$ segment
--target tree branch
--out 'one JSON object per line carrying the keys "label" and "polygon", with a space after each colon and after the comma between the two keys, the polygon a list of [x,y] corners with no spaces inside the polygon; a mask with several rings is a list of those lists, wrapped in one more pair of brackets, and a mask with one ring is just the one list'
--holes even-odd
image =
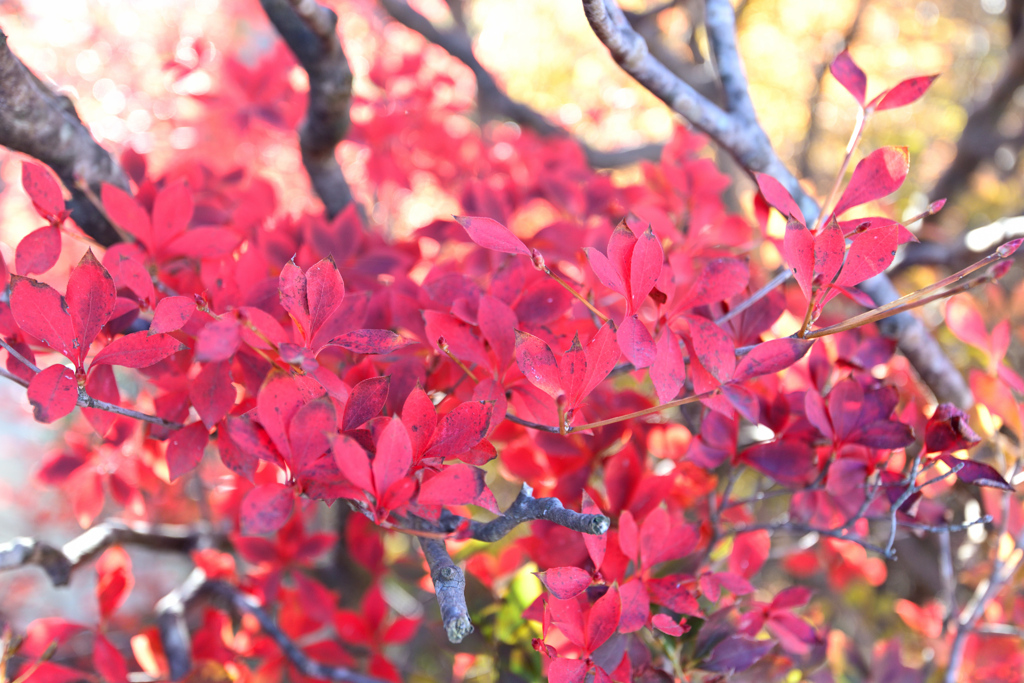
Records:
{"label": "tree branch", "polygon": [[465,578],[463,570],[455,565],[447,551],[444,540],[428,538],[420,538],[420,543],[430,570],[446,634],[450,642],[458,644],[474,630],[469,616],[465,598]]}
{"label": "tree branch", "polygon": [[[494,77],[476,58],[472,48],[472,40],[462,24],[456,23],[459,28],[455,30],[442,31],[403,0],[381,0],[381,4],[392,18],[445,50],[468,67],[476,77],[478,93],[477,99],[481,116],[486,119],[506,118],[532,130],[543,136],[571,136],[567,131],[547,119],[544,115],[525,104],[512,99],[501,88]],[[650,144],[628,149],[608,151],[595,149],[577,139],[591,166],[599,168],[612,168],[632,164],[642,160],[655,161],[659,159],[663,144]]]}
{"label": "tree branch", "polygon": [[33,74],[10,50],[6,35],[0,32],[0,145],[36,158],[51,167],[72,195],[68,204],[71,216],[83,231],[102,245],[108,246],[121,241],[121,236],[99,207],[92,202],[89,195],[99,196],[104,182],[129,190],[128,179],[114,158],[96,142],[78,116],[72,102],[68,97],[54,93]]}
{"label": "tree branch", "polygon": [[[797,202],[808,221],[813,222],[821,212],[817,202],[801,188],[797,180],[776,155],[766,135],[747,107],[749,99],[738,91],[747,83],[743,75],[734,37],[726,34],[735,30],[735,20],[730,0],[707,0],[707,30],[723,82],[727,84],[728,113],[698,93],[651,56],[643,38],[632,29],[615,0],[583,0],[585,13],[595,33],[608,48],[617,63],[640,83],[734,156],[749,173],[759,172],[771,175],[785,187]],[[898,340],[900,349],[941,402],[951,402],[963,408],[973,406],[973,397],[962,376],[918,318],[905,312],[889,319],[880,329],[884,335]],[[887,277],[880,275],[862,284],[861,288],[879,305],[895,300],[899,295]]]}
{"label": "tree branch", "polygon": [[353,201],[353,196],[335,155],[335,147],[346,135],[350,124],[349,109],[352,93],[352,74],[336,30],[338,16],[330,9],[312,0],[261,0],[261,4],[268,17],[309,76],[309,100],[306,116],[299,128],[300,148],[303,162],[315,191],[324,203],[328,216],[333,218]]}
{"label": "tree branch", "polygon": [[210,535],[192,527],[172,525],[127,524],[116,520],[111,520],[95,526],[68,542],[60,549],[32,538],[21,537],[0,545],[0,572],[30,565],[41,566],[55,586],[68,585],[72,572],[112,546],[131,545],[157,550],[186,553],[201,546]]}

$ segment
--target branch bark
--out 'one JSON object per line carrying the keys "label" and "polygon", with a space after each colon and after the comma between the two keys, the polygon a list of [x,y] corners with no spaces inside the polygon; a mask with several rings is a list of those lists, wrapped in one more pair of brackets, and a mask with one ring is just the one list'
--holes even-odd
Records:
{"label": "branch bark", "polygon": [[[770,174],[784,186],[798,203],[807,220],[812,222],[821,213],[817,202],[803,190],[796,178],[779,159],[753,113],[735,41],[735,17],[730,0],[707,0],[707,32],[725,89],[728,111],[722,109],[673,74],[662,64],[652,57],[644,40],[630,25],[615,0],[582,0],[586,15],[595,33],[608,48],[616,62],[635,79],[730,153],[750,173],[758,172]],[[883,333],[898,340],[899,347],[940,402],[951,402],[965,409],[973,406],[973,397],[964,379],[919,319],[906,312],[892,317],[882,329]],[[883,273],[860,286],[879,306],[899,297],[892,284]]]}
{"label": "branch bark", "polygon": [[72,102],[68,97],[54,93],[11,52],[5,33],[0,32],[0,145],[36,158],[51,167],[72,195],[68,204],[71,216],[83,231],[102,245],[109,246],[122,240],[120,234],[90,198],[100,196],[102,184],[106,182],[129,191],[128,178],[115,159],[95,141],[79,118]]}
{"label": "branch bark", "polygon": [[469,614],[465,598],[465,578],[463,570],[456,566],[448,553],[443,540],[424,538],[420,538],[420,544],[429,567],[439,605],[445,631],[450,642],[457,644],[474,630]]}
{"label": "branch bark", "polygon": [[335,153],[336,145],[346,137],[350,123],[349,110],[352,93],[352,74],[336,30],[338,18],[334,11],[311,0],[261,0],[261,4],[268,17],[309,76],[309,100],[306,116],[299,128],[300,149],[303,162],[315,191],[324,203],[328,216],[335,217],[354,200]]}

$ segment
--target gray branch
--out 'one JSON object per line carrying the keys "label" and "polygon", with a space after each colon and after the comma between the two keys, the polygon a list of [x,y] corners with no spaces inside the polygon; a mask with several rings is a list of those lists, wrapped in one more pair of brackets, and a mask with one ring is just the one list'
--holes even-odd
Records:
{"label": "gray branch", "polygon": [[36,158],[51,167],[72,195],[68,205],[71,216],[83,231],[102,245],[109,246],[122,239],[103,211],[90,199],[100,196],[102,184],[109,183],[126,190],[130,189],[127,177],[115,159],[95,141],[76,113],[75,107],[68,97],[54,93],[21,62],[9,48],[6,35],[0,32],[0,145]]}
{"label": "gray branch", "polygon": [[309,76],[309,100],[306,116],[299,128],[300,148],[303,162],[315,191],[324,203],[328,216],[334,217],[353,201],[353,196],[335,155],[336,145],[345,138],[350,124],[349,109],[352,93],[352,74],[336,30],[338,17],[334,12],[312,0],[261,0],[264,11]]}
{"label": "gray branch", "polygon": [[[771,175],[784,186],[798,203],[806,219],[812,222],[821,211],[815,200],[802,189],[797,180],[776,155],[766,135],[748,108],[749,97],[739,91],[746,83],[735,41],[735,20],[730,0],[707,0],[707,32],[726,92],[729,111],[725,111],[677,77],[651,55],[643,38],[632,28],[615,0],[582,0],[585,13],[595,33],[606,46],[617,63],[636,80],[725,149],[750,173],[759,172]],[[973,397],[964,379],[919,319],[908,313],[902,313],[891,318],[880,328],[885,335],[898,340],[900,349],[941,402],[951,402],[963,408],[973,406]],[[888,277],[881,275],[861,285],[878,306],[899,297]]]}
{"label": "gray branch", "polygon": [[465,596],[465,578],[463,570],[455,565],[448,553],[443,540],[428,538],[421,538],[420,543],[430,569],[445,631],[450,642],[457,644],[474,630],[468,612]]}

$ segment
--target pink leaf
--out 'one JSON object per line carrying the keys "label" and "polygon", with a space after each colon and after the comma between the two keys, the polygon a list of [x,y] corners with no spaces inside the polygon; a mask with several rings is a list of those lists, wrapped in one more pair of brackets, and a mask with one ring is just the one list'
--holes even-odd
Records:
{"label": "pink leaf", "polygon": [[231,378],[230,362],[225,361],[205,364],[189,386],[189,397],[204,424],[211,429],[226,416],[235,403],[236,391]]}
{"label": "pink leaf", "polygon": [[772,176],[762,173],[756,173],[755,178],[761,192],[768,204],[777,209],[785,218],[794,220],[803,226],[806,222],[801,210],[788,191]]}
{"label": "pink leaf", "polygon": [[422,484],[417,500],[422,505],[462,505],[474,503],[486,488],[484,477],[485,473],[482,469],[466,464],[457,463],[446,467],[437,475],[427,480]]}
{"label": "pink leaf", "polygon": [[849,249],[845,264],[835,283],[842,286],[854,286],[884,271],[892,262],[895,256],[897,244],[897,234],[896,225],[869,230],[856,236]]}
{"label": "pink leaf", "polygon": [[691,334],[694,350],[703,367],[720,383],[728,382],[733,376],[736,364],[735,347],[731,339],[719,326],[707,319],[695,316],[685,316],[690,323]]}
{"label": "pink leaf", "polygon": [[78,386],[73,373],[70,369],[62,365],[53,365],[34,375],[28,386],[27,393],[28,398],[33,407],[35,419],[40,422],[50,423],[71,413],[77,403],[79,393]]}
{"label": "pink leaf", "polygon": [[577,659],[573,659],[557,658],[552,661],[548,668],[548,678],[551,683],[584,683],[589,667],[586,661]]}
{"label": "pink leaf", "polygon": [[191,193],[183,181],[179,180],[164,187],[157,193],[153,203],[152,220],[152,229],[155,245],[165,244],[170,240],[187,229],[193,214],[193,202]]}
{"label": "pink leaf", "polygon": [[625,286],[624,295],[627,299],[627,307],[631,301],[630,290],[632,254],[637,242],[636,234],[627,226],[627,222],[623,220],[616,226],[609,240],[607,255],[609,261],[618,274]]}
{"label": "pink leaf", "polygon": [[493,296],[485,294],[480,297],[478,312],[478,324],[483,337],[491,347],[497,357],[499,365],[498,370],[503,371],[508,367],[515,355],[515,339],[514,330],[519,327],[519,322],[514,311],[504,302]]}
{"label": "pink leaf", "polygon": [[740,360],[733,375],[733,381],[741,382],[754,377],[778,372],[791,366],[803,357],[815,342],[789,338],[771,340],[757,345]]}
{"label": "pink leaf", "polygon": [[550,569],[537,575],[544,585],[556,598],[564,600],[572,599],[584,591],[593,581],[590,573],[578,567],[559,567]]}
{"label": "pink leaf", "polygon": [[591,606],[586,625],[586,649],[592,653],[607,641],[618,629],[621,613],[621,602],[617,585],[612,585],[603,596]]}
{"label": "pink leaf", "polygon": [[650,366],[649,373],[660,403],[666,403],[674,399],[679,393],[685,381],[685,365],[678,337],[666,326],[656,345],[657,353],[654,363]]}
{"label": "pink leaf", "polygon": [[931,75],[906,79],[898,84],[882,96],[880,101],[874,106],[877,112],[904,106],[912,103],[919,99],[939,75]]}
{"label": "pink leaf", "polygon": [[727,301],[744,290],[749,282],[749,267],[745,262],[731,258],[720,258],[707,262],[697,279],[684,299],[686,309],[722,301]]}
{"label": "pink leaf", "polygon": [[328,450],[337,434],[337,419],[334,405],[328,397],[324,396],[301,407],[295,414],[290,423],[289,432],[289,439],[292,452],[292,458],[289,464],[293,472],[300,473]]}
{"label": "pink leaf", "polygon": [[506,227],[490,218],[482,217],[464,217],[454,216],[455,220],[465,229],[471,239],[478,245],[485,248],[504,253],[525,255],[529,257],[531,253],[524,243]]}
{"label": "pink leaf", "polygon": [[93,647],[93,664],[96,670],[107,683],[128,683],[128,667],[124,656],[102,635],[97,633]]}
{"label": "pink leaf", "polygon": [[22,162],[22,183],[23,187],[31,199],[38,214],[47,221],[56,222],[62,219],[65,212],[65,203],[61,188],[48,169],[41,165],[33,162]]}
{"label": "pink leaf", "polygon": [[414,340],[405,338],[390,330],[382,329],[360,329],[342,335],[331,340],[330,344],[342,347],[354,353],[372,355],[388,354],[414,343]]}
{"label": "pink leaf", "polygon": [[683,635],[684,630],[679,623],[674,620],[667,614],[660,613],[652,617],[652,623],[655,628],[669,635],[677,637]]}
{"label": "pink leaf", "polygon": [[582,394],[587,376],[587,359],[579,340],[579,336],[577,332],[569,349],[564,353],[559,364],[559,371],[560,383],[568,398],[568,404],[570,408],[575,408],[583,398]]}
{"label": "pink leaf", "polygon": [[20,241],[15,252],[15,265],[19,274],[25,275],[44,273],[54,266],[59,258],[62,246],[60,229],[52,225],[48,225],[32,231]]}
{"label": "pink leaf", "polygon": [[588,343],[585,350],[587,363],[587,377],[580,397],[586,397],[606,378],[616,365],[621,354],[618,344],[614,324],[610,321],[606,321]]}
{"label": "pink leaf", "polygon": [[782,248],[783,255],[805,297],[810,301],[812,294],[812,285],[814,277],[815,253],[815,239],[803,223],[795,220],[789,220],[787,225]]}
{"label": "pink leaf", "polygon": [[459,405],[442,418],[435,431],[433,441],[423,456],[445,458],[455,456],[465,452],[486,437],[491,417],[492,403],[483,401],[468,401]]}
{"label": "pink leaf", "polygon": [[189,348],[168,334],[149,335],[147,331],[139,331],[116,339],[101,350],[93,360],[92,365],[115,365],[132,368],[141,368],[148,367],[178,352]]}
{"label": "pink leaf", "polygon": [[[279,452],[289,463],[292,456],[288,431],[292,419],[300,407],[323,394],[323,389],[315,394],[311,383],[300,383],[300,378],[287,375],[278,370],[273,370],[266,378],[258,393],[256,413],[260,423],[267,432]],[[305,382],[312,382],[307,378],[301,378]]]}
{"label": "pink leaf", "polygon": [[655,284],[661,273],[664,259],[664,253],[660,242],[655,235],[650,225],[637,242],[631,254],[630,271],[630,307],[628,312],[637,312]]}
{"label": "pink leaf", "polygon": [[[599,570],[604,560],[606,553],[608,535],[606,531],[604,534],[597,535],[591,534],[583,534],[583,540],[589,555],[594,565],[595,570]],[[582,494],[582,499],[581,512],[594,515],[603,514],[602,510],[595,504],[588,493],[584,490]]]}
{"label": "pink leaf", "polygon": [[308,336],[311,340],[323,326],[332,316],[342,303],[345,295],[345,286],[341,275],[333,258],[329,256],[309,268],[305,275],[307,300],[310,319]]}
{"label": "pink leaf", "polygon": [[196,422],[174,432],[169,436],[166,457],[169,475],[172,481],[197,467],[202,458],[204,450],[208,442],[209,433],[203,422]]}
{"label": "pink leaf", "polygon": [[301,270],[292,259],[284,266],[279,277],[279,288],[281,304],[291,317],[300,330],[304,339],[311,339],[310,328],[310,314],[307,299],[307,280]]}
{"label": "pink leaf", "polygon": [[392,417],[381,433],[377,443],[377,449],[372,465],[374,479],[378,493],[382,493],[386,491],[396,482],[404,477],[412,466],[412,448],[408,432],[402,421]]}
{"label": "pink leaf", "polygon": [[988,351],[990,344],[990,337],[983,318],[972,298],[966,295],[949,298],[945,306],[945,318],[947,326],[952,333],[961,341],[984,351]]}
{"label": "pink leaf", "polygon": [[906,147],[887,146],[876,150],[863,159],[857,164],[850,181],[834,211],[837,216],[849,209],[886,196],[897,190],[903,183],[909,170],[909,155]]}
{"label": "pink leaf", "polygon": [[370,494],[375,493],[375,489],[370,461],[367,453],[353,438],[342,435],[334,440],[332,451],[334,458],[340,472],[355,486]]}
{"label": "pink leaf", "polygon": [[654,342],[646,326],[641,323],[636,315],[631,315],[626,317],[617,332],[616,336],[619,347],[628,360],[633,364],[636,369],[642,369],[648,367],[655,361],[657,352]]}
{"label": "pink leaf", "polygon": [[545,342],[531,334],[515,330],[515,353],[518,366],[528,381],[555,399],[563,393],[558,365],[552,350]]}
{"label": "pink leaf", "polygon": [[770,533],[766,530],[758,530],[736,535],[734,540],[732,552],[729,558],[729,571],[742,577],[748,579],[758,572],[768,558],[771,545]]}
{"label": "pink leaf", "polygon": [[598,250],[592,247],[588,247],[584,249],[592,269],[600,282],[610,289],[618,293],[624,297],[628,297],[628,292],[627,287],[618,269],[616,269],[608,258]]}
{"label": "pink leaf", "polygon": [[242,534],[247,536],[268,534],[276,531],[286,523],[291,514],[294,507],[294,493],[290,488],[276,483],[271,483],[258,486],[248,492],[242,501],[240,513],[240,522]]}
{"label": "pink leaf", "polygon": [[422,388],[417,386],[410,392],[403,405],[401,413],[401,418],[408,431],[413,449],[414,456],[419,457],[425,450],[432,440],[437,423],[436,411],[432,402]]}
{"label": "pink leaf", "polygon": [[149,330],[151,334],[172,332],[181,329],[188,321],[196,310],[196,304],[191,298],[183,296],[172,296],[163,298],[157,303]]}
{"label": "pink leaf", "polygon": [[990,465],[976,461],[959,459],[950,453],[946,453],[937,457],[950,467],[963,466],[956,475],[962,482],[988,487],[996,488],[1012,492],[1016,489],[1011,485]]}
{"label": "pink leaf", "polygon": [[152,251],[153,245],[152,229],[149,215],[136,199],[122,189],[109,184],[103,184],[101,194],[102,202],[107,213],[116,225],[135,237],[148,251]]}
{"label": "pink leaf", "polygon": [[865,73],[855,64],[847,50],[843,50],[836,58],[830,66],[830,71],[836,79],[856,100],[862,107],[865,103],[867,79]]}
{"label": "pink leaf", "polygon": [[12,276],[11,283],[10,308],[15,321],[21,329],[46,345],[73,360],[78,356],[78,348],[71,316],[67,312],[64,297],[48,285],[20,276]]}

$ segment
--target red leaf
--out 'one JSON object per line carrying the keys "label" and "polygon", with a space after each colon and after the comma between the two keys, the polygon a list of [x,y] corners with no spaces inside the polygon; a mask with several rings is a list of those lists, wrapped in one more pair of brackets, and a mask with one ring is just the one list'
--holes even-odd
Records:
{"label": "red leaf", "polygon": [[690,323],[691,334],[694,350],[703,367],[720,383],[728,382],[733,376],[736,364],[735,349],[733,342],[723,330],[710,320],[695,316],[685,316]]}
{"label": "red leaf", "polygon": [[577,333],[569,350],[564,353],[559,364],[559,373],[560,383],[567,396],[569,407],[573,410],[583,398],[582,393],[585,385],[587,370],[587,361]]}
{"label": "red leaf", "polygon": [[[606,531],[604,534],[597,535],[591,534],[582,534],[585,546],[596,570],[600,569],[606,554],[608,534]],[[602,510],[595,504],[588,493],[584,490],[582,496],[581,512],[585,514],[603,514]]]}
{"label": "red leaf", "polygon": [[339,346],[354,353],[371,355],[388,354],[416,342],[399,335],[391,330],[381,329],[360,329],[345,334],[332,340],[330,344]]}
{"label": "red leaf", "polygon": [[821,286],[825,286],[832,282],[842,266],[846,248],[845,237],[834,218],[826,224],[815,238],[814,243],[814,280]]}
{"label": "red leaf", "polygon": [[287,375],[277,369],[269,373],[258,393],[256,413],[261,424],[278,450],[287,462],[291,462],[292,453],[287,431],[296,412],[304,405],[323,393],[322,389],[314,391],[312,385],[300,383],[299,378]]}
{"label": "red leaf", "polygon": [[432,443],[425,453],[424,457],[448,458],[464,453],[486,437],[490,423],[492,408],[491,402],[479,401],[463,402],[442,418],[436,429]]}
{"label": "red leaf", "polygon": [[655,284],[661,273],[664,259],[664,253],[660,242],[655,235],[650,225],[637,242],[632,251],[630,263],[630,304],[629,313],[637,312]]}
{"label": "red leaf", "polygon": [[332,452],[339,470],[352,484],[370,494],[375,494],[376,490],[374,484],[370,461],[367,453],[355,440],[350,437],[343,435],[334,440],[332,447]]}
{"label": "red leaf", "polygon": [[586,660],[558,658],[552,661],[548,668],[548,680],[552,683],[584,683],[589,667]]}
{"label": "red leaf", "polygon": [[27,396],[33,407],[35,419],[40,422],[50,423],[71,413],[77,404],[78,398],[78,386],[73,373],[70,369],[62,365],[53,365],[34,375],[27,388]]}
{"label": "red leaf", "polygon": [[514,330],[519,327],[519,322],[514,311],[504,302],[493,296],[485,294],[480,297],[477,320],[482,335],[496,355],[499,363],[498,370],[503,371],[510,365],[515,353],[515,339]]}
{"label": "red leaf", "polygon": [[390,376],[370,378],[359,382],[352,390],[345,408],[342,424],[342,430],[347,431],[359,427],[371,418],[379,414],[386,402],[390,384]]}
{"label": "red leaf", "polygon": [[743,451],[742,459],[758,471],[774,479],[785,486],[797,487],[807,484],[813,472],[816,456],[814,449],[808,443],[797,440],[783,440],[756,444]]}
{"label": "red leaf", "polygon": [[586,648],[591,654],[607,641],[617,630],[621,614],[621,603],[617,585],[612,585],[605,594],[592,605],[588,616],[586,628]]}
{"label": "red leaf", "polygon": [[720,258],[707,262],[697,279],[684,299],[686,309],[722,301],[727,301],[745,289],[749,280],[749,267],[745,262],[731,258]]}
{"label": "red leaf", "polygon": [[170,335],[164,334],[149,335],[147,331],[139,331],[114,340],[100,351],[94,359],[91,365],[115,365],[132,368],[141,368],[148,367],[180,351],[189,348]]}
{"label": "red leaf", "polygon": [[674,399],[679,393],[685,381],[685,364],[678,337],[666,326],[656,345],[657,353],[654,363],[650,366],[649,373],[660,403],[665,403]]}
{"label": "red leaf", "polygon": [[31,199],[38,214],[47,221],[55,222],[61,220],[65,212],[65,202],[61,188],[48,169],[41,165],[33,162],[22,162],[22,183],[23,187]]}
{"label": "red leaf", "polygon": [[628,298],[628,289],[619,270],[611,262],[605,255],[595,248],[589,247],[584,249],[592,269],[600,282],[610,289],[618,293],[624,297]]}
{"label": "red leaf", "polygon": [[895,256],[897,244],[897,234],[896,225],[869,230],[855,236],[849,250],[845,264],[836,281],[837,285],[854,286],[884,271],[892,262]]}
{"label": "red leaf", "polygon": [[320,329],[331,317],[342,303],[345,295],[345,289],[343,279],[333,258],[329,256],[310,267],[305,276],[306,284],[306,292],[310,319],[308,336],[311,340]]}
{"label": "red leaf", "polygon": [[857,101],[863,107],[865,103],[867,79],[865,73],[855,64],[847,50],[843,50],[836,58],[830,66],[830,71],[836,79]]}
{"label": "red leaf", "polygon": [[11,313],[20,328],[46,345],[73,360],[77,357],[77,343],[71,318],[67,312],[64,297],[48,285],[20,276],[12,276],[10,301]]}
{"label": "red leaf", "polygon": [[172,296],[163,298],[157,303],[149,330],[149,334],[166,333],[181,329],[189,320],[196,310],[196,304],[191,298],[183,296]]}
{"label": "red leaf", "polygon": [[153,242],[150,218],[145,209],[130,194],[115,186],[108,184],[103,184],[101,193],[102,201],[105,210],[115,224],[139,240],[148,251],[152,252]]}
{"label": "red leaf", "polygon": [[1001,489],[1007,491],[1015,491],[1014,487],[1005,481],[995,468],[987,464],[971,460],[960,459],[950,453],[946,453],[937,457],[950,467],[963,466],[956,475],[962,482],[983,486]]}
{"label": "red leaf", "polygon": [[646,626],[650,615],[650,597],[641,578],[635,576],[620,587],[620,598],[622,605],[622,613],[620,618],[619,633],[631,633],[637,631]]}
{"label": "red leaf", "polygon": [[529,257],[531,253],[524,243],[506,227],[490,218],[482,217],[464,217],[454,216],[455,220],[465,229],[471,239],[478,245],[485,248],[504,253],[525,255]]}
{"label": "red leaf", "polygon": [[16,249],[15,256],[16,269],[20,275],[25,275],[43,273],[52,268],[59,258],[62,246],[60,229],[52,225],[48,225],[32,231],[20,241]]}
{"label": "red leaf", "polygon": [[548,590],[559,599],[566,600],[574,598],[585,590],[593,581],[590,573],[578,567],[559,567],[550,569],[537,575]]}
{"label": "red leaf", "polygon": [[785,259],[793,273],[805,297],[810,301],[812,293],[812,284],[814,277],[815,253],[815,242],[814,238],[804,224],[795,220],[789,220],[787,226],[783,242],[782,252]]}
{"label": "red leaf", "polygon": [[422,505],[462,505],[474,503],[486,489],[484,478],[486,473],[481,469],[467,464],[458,463],[446,467],[437,475],[423,482],[418,497],[418,502]]}
{"label": "red leaf", "polygon": [[949,402],[939,405],[932,417],[928,420],[925,430],[925,453],[949,451],[971,448],[982,440],[969,425],[969,418],[966,413]]}
{"label": "red leaf", "polygon": [[534,335],[516,330],[515,335],[515,354],[518,366],[521,371],[528,381],[555,399],[563,393],[561,386],[560,373],[554,354],[547,344]]}
{"label": "red leaf", "polygon": [[619,545],[624,555],[635,563],[637,563],[639,558],[639,530],[635,520],[632,514],[628,509],[621,513],[619,521]]}
{"label": "red leaf", "polygon": [[385,492],[396,482],[403,478],[409,471],[412,466],[412,448],[407,429],[400,420],[392,418],[382,431],[378,440],[376,453],[372,465],[373,474],[378,494]]}
{"label": "red leaf", "polygon": [[877,112],[904,106],[912,103],[919,99],[928,89],[938,75],[931,75],[906,79],[881,96],[881,100],[874,106]]}
{"label": "red leaf", "polygon": [[241,343],[240,321],[236,317],[230,316],[211,322],[201,329],[196,337],[195,352],[195,360],[199,362],[216,362],[229,360],[237,351]]}
{"label": "red leaf", "polygon": [[609,240],[607,255],[609,261],[618,274],[624,284],[624,295],[627,300],[627,308],[631,301],[630,291],[632,254],[637,242],[637,238],[633,231],[629,229],[624,219],[616,226]]}
{"label": "red leaf", "polygon": [[306,340],[311,339],[310,328],[310,315],[307,298],[307,281],[301,270],[292,259],[284,266],[279,277],[279,288],[281,304],[290,315]]}
{"label": "red leaf", "polygon": [[888,195],[897,190],[903,183],[909,170],[909,155],[906,147],[887,146],[876,150],[863,159],[857,164],[850,181],[834,211],[835,216],[843,214],[846,210]]}
{"label": "red leaf", "polygon": [[128,668],[124,656],[101,634],[97,633],[94,641],[93,652],[93,666],[107,683],[128,683]]}
{"label": "red leaf", "polygon": [[771,544],[770,533],[766,530],[758,530],[737,535],[734,540],[732,552],[729,558],[729,571],[742,577],[748,579],[758,572],[768,558]]}
{"label": "red leaf", "polygon": [[740,360],[733,375],[733,382],[741,382],[751,378],[778,372],[791,366],[803,357],[815,342],[790,338],[772,340],[757,345]]}
{"label": "red leaf", "polygon": [[152,231],[155,245],[165,244],[179,234],[186,230],[193,216],[193,202],[191,193],[183,181],[180,180],[164,187],[157,193],[153,203],[152,220]]}
{"label": "red leaf", "polygon": [[679,623],[674,620],[667,614],[660,613],[652,616],[652,623],[654,627],[669,635],[677,637],[682,635],[685,631]]}
{"label": "red leaf", "polygon": [[621,354],[618,344],[614,327],[611,321],[606,321],[589,342],[585,350],[587,363],[587,377],[582,391],[581,398],[586,397],[603,381],[614,368]]}
{"label": "red leaf", "polygon": [[134,579],[131,558],[123,548],[117,546],[106,549],[96,562],[96,569],[98,576],[98,580],[95,590],[102,619],[106,620],[124,603],[134,586]]}
{"label": "red leaf", "polygon": [[756,173],[755,178],[761,192],[768,204],[777,209],[788,220],[794,220],[804,226],[806,222],[798,204],[794,201],[788,190],[772,176],[762,173]]}
{"label": "red leaf", "polygon": [[451,353],[465,363],[490,366],[490,359],[486,350],[470,325],[450,315],[435,311],[424,311],[423,316],[427,338],[432,345],[438,344],[439,338],[443,338],[447,344]]}
{"label": "red leaf", "polygon": [[[85,386],[86,392],[92,397],[116,405],[120,405],[120,398],[115,376],[111,367],[104,365],[94,366],[89,371]],[[99,409],[82,408],[82,413],[100,436],[105,435],[116,419],[116,415],[108,411]]]}
{"label": "red leaf", "polygon": [[337,433],[337,419],[333,401],[324,396],[301,407],[295,414],[291,421],[289,431],[292,458],[289,464],[293,473],[301,473],[312,463],[329,449]]}
{"label": "red leaf", "polygon": [[152,276],[142,263],[135,259],[122,256],[117,265],[117,277],[115,284],[119,286],[126,286],[138,297],[139,301],[152,304],[156,297]]}
{"label": "red leaf", "polygon": [[180,256],[199,260],[221,258],[228,256],[238,247],[242,240],[241,235],[231,229],[210,227],[199,227],[190,229],[174,238],[163,249],[167,256]]}
{"label": "red leaf", "polygon": [[651,365],[656,359],[656,347],[646,326],[641,323],[636,315],[628,315],[618,329],[616,336],[618,345],[622,352],[636,369],[642,369]]}
{"label": "red leaf", "polygon": [[166,458],[171,481],[196,468],[202,459],[203,453],[208,442],[209,433],[203,422],[195,422],[169,435]]}
{"label": "red leaf", "polygon": [[411,391],[404,404],[401,413],[401,418],[408,431],[413,449],[414,456],[419,457],[430,444],[437,424],[436,412],[433,404],[421,387],[417,386]]}
{"label": "red leaf", "polygon": [[[255,450],[244,449],[239,447],[231,436],[230,421],[224,421],[218,425],[218,432],[217,443],[219,456],[223,464],[240,477],[253,483],[255,474],[259,466],[259,457]],[[267,455],[270,461],[274,461],[271,449],[272,445],[265,432],[262,432],[263,441],[262,446],[267,449]],[[252,433],[256,434],[255,427],[250,420],[245,420],[244,424],[248,425]],[[237,418],[231,419],[235,421],[241,421]]]}
{"label": "red leaf", "polygon": [[113,313],[117,297],[113,280],[108,272],[94,256],[90,248],[72,272],[67,287],[66,301],[79,346],[78,364],[82,366],[91,344]]}
{"label": "red leaf", "polygon": [[945,305],[945,318],[948,329],[961,341],[987,352],[990,346],[990,337],[983,318],[973,300],[970,296],[964,295],[950,298]]}
{"label": "red leaf", "polygon": [[241,533],[247,536],[273,533],[284,526],[291,514],[294,506],[294,492],[289,488],[277,483],[271,483],[256,487],[247,493],[241,503],[240,516]]}

